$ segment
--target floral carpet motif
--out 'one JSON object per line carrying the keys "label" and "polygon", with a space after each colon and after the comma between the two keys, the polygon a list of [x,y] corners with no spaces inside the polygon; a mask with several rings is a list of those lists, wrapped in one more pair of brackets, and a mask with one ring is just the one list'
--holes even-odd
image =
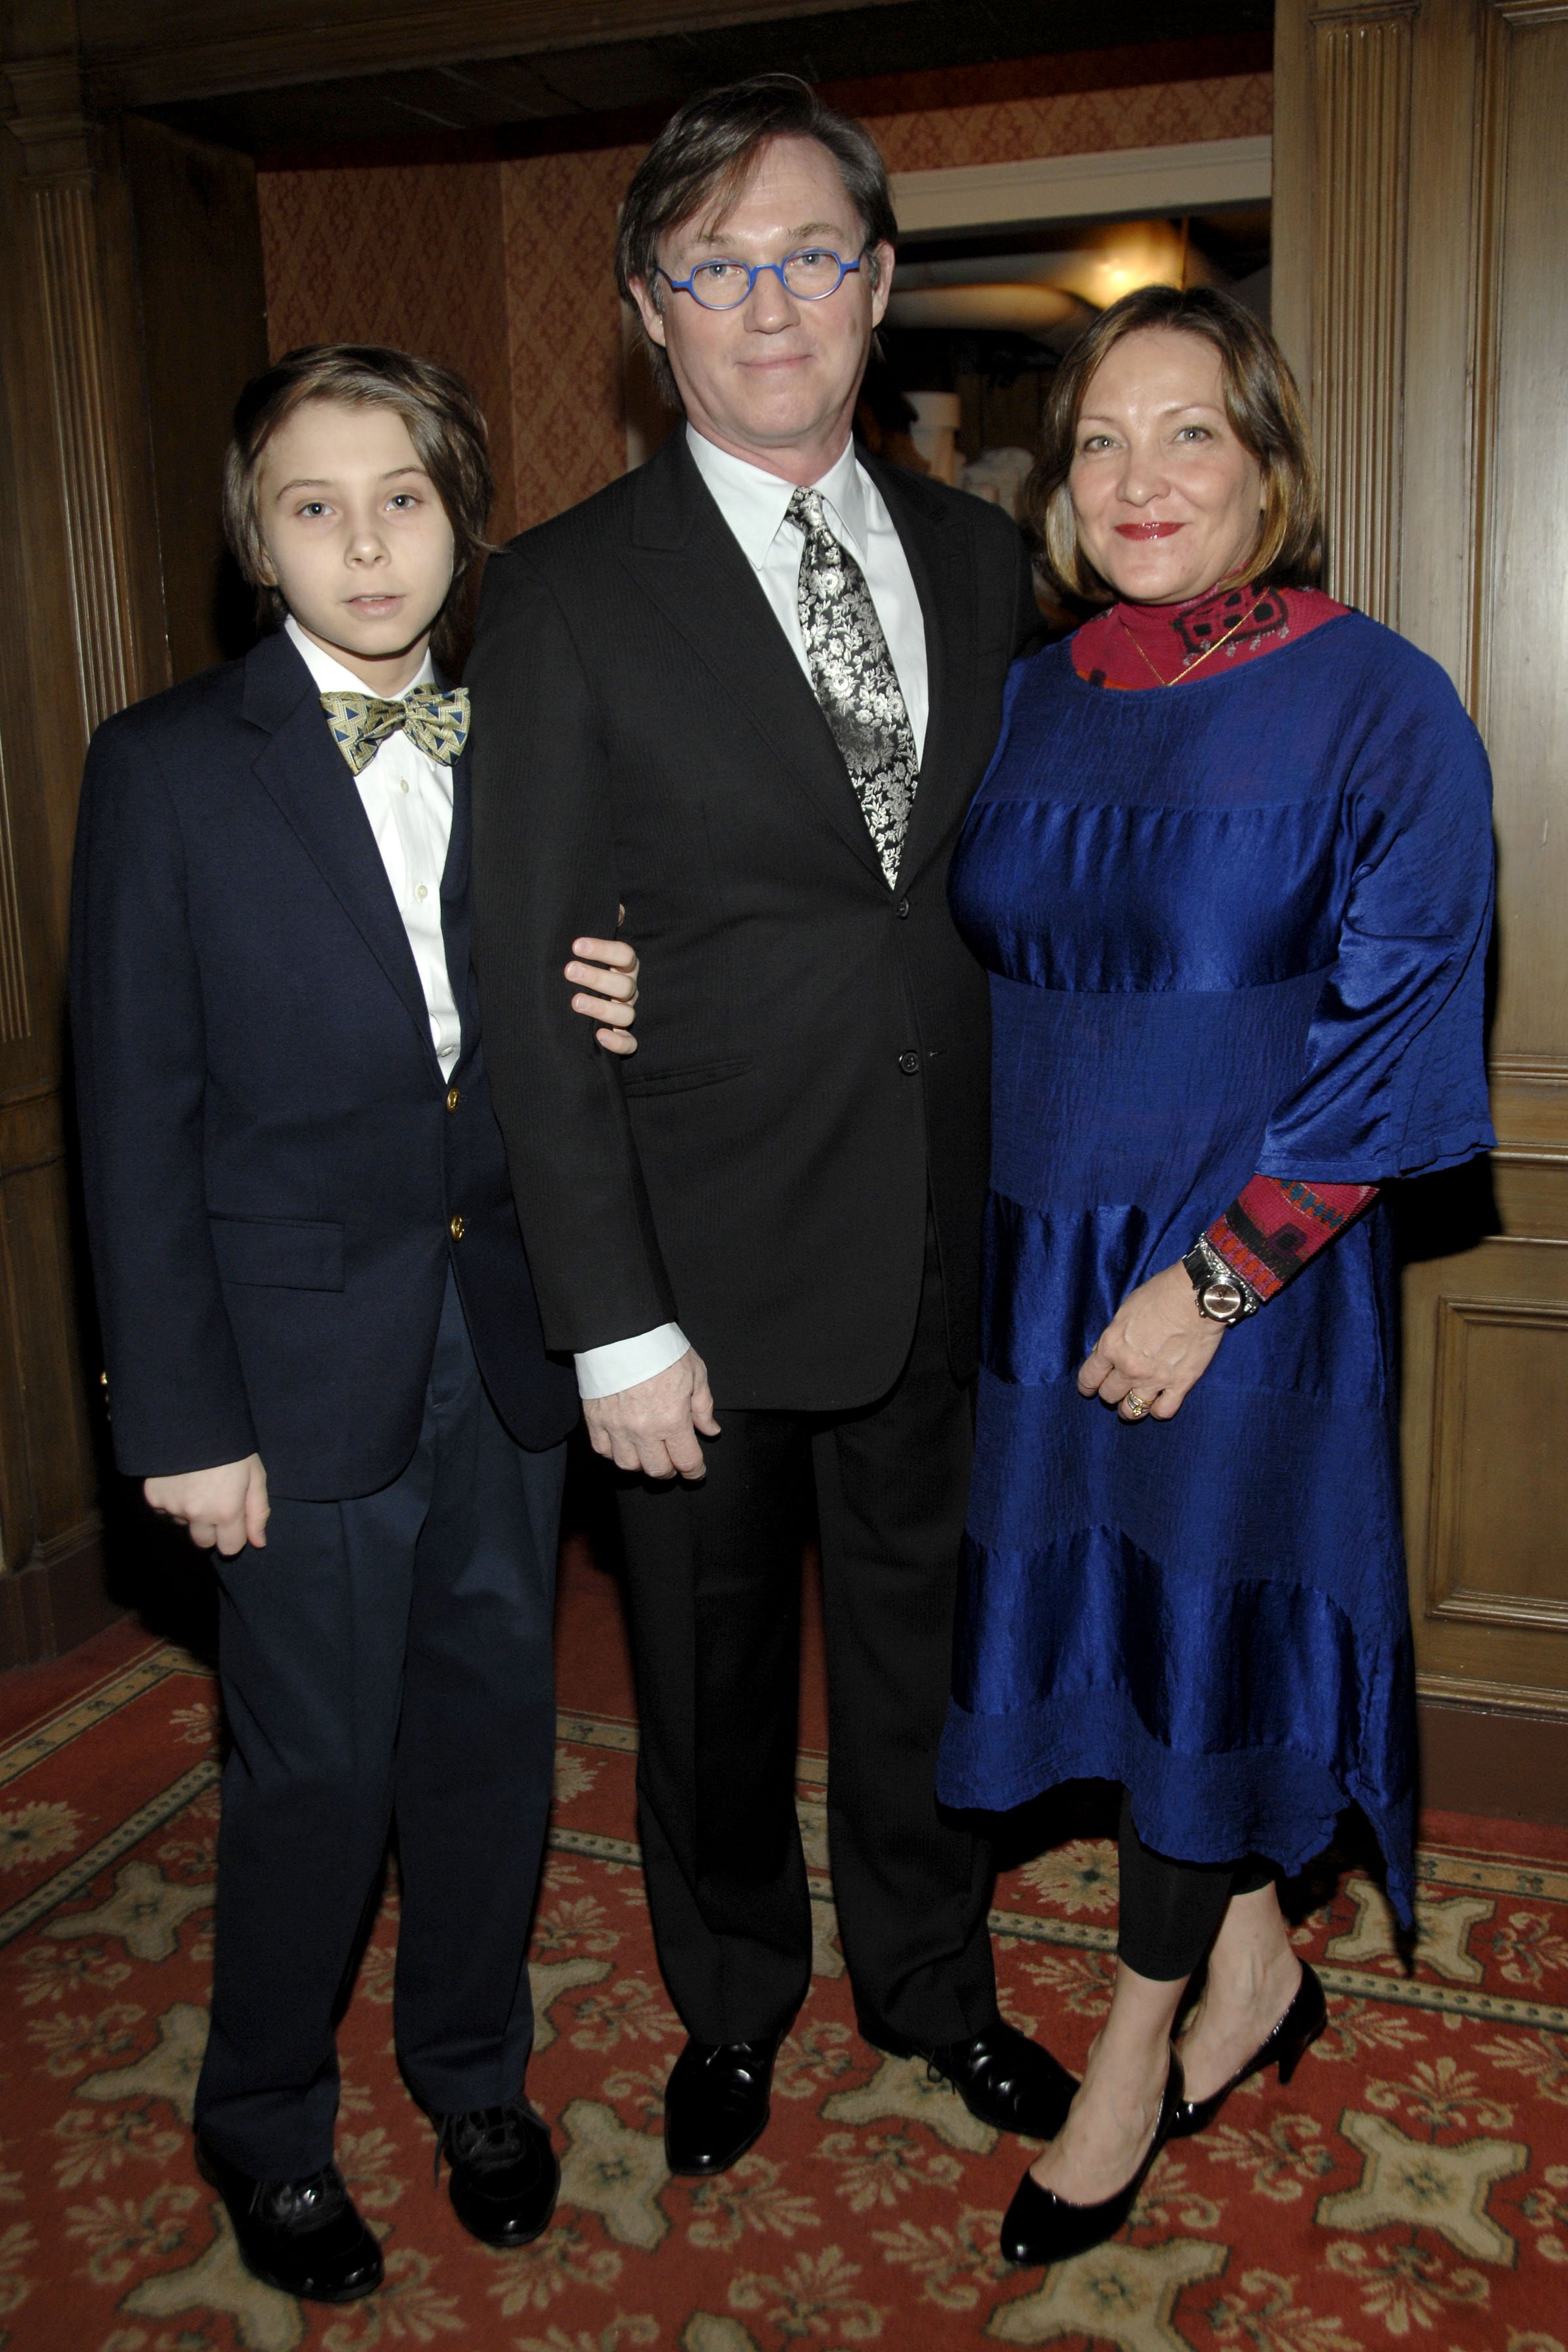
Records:
{"label": "floral carpet motif", "polygon": [[[387,2255],[385,2291],[342,2312],[305,2308],[247,2278],[217,2202],[194,2170],[188,2125],[206,2023],[217,1769],[212,1682],[181,1650],[126,1642],[113,1667],[0,1747],[0,2347],[6,2352],[338,2352],[468,2344],[499,2352],[792,2352],[795,2347],[1035,2345],[1100,2352],[1568,2352],[1568,1838],[1449,1818],[1422,1851],[1419,1940],[1412,1964],[1397,1949],[1383,1897],[1352,1861],[1314,1877],[1296,1940],[1324,1975],[1331,2025],[1289,2085],[1247,2085],[1205,2135],[1164,2152],[1118,2241],[1047,2273],[1010,2272],[995,2253],[996,2229],[1026,2152],[978,2123],[918,2062],[880,2058],[857,2037],[826,1872],[824,1759],[802,1757],[800,1791],[818,1929],[813,1993],[781,2055],[771,2127],[731,2173],[711,2181],[672,2180],[661,2157],[661,2091],[682,2035],[658,1979],[634,1839],[635,1727],[608,1715],[562,1715],[552,1843],[531,1958],[541,2031],[529,2088],[552,2122],[564,2172],[556,2221],[534,2248],[498,2255],[467,2239],[432,2180],[433,2135],[399,2082],[390,2047],[395,1888],[384,1903],[344,2024],[340,2161]],[[1077,2066],[1105,2009],[1113,1959],[1115,1849],[1080,1836],[1005,1874],[994,1914],[1005,2011]]]}

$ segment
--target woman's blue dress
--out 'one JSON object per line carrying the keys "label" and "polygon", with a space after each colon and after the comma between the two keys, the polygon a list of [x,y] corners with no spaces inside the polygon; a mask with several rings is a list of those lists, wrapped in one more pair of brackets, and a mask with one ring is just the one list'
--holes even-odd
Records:
{"label": "woman's blue dress", "polygon": [[994,1033],[993,1140],[976,1455],[939,1794],[947,1804],[1005,1809],[1072,1777],[1122,1780],[1145,1843],[1177,1859],[1217,1863],[1259,1852],[1293,1872],[1329,1843],[1339,1811],[1358,1803],[1378,1835],[1401,1916],[1411,1904],[1413,1682],[1397,1479],[1394,1280],[1382,1207],[1351,1226],[1258,1315],[1231,1330],[1174,1420],[1128,1424],[1076,1389],[1077,1370],[1128,1292],[1179,1258],[1255,1172],[1331,1183],[1378,1181],[1461,1163],[1491,1143],[1482,1060],[1483,970],[1491,909],[1490,782],[1483,748],[1443,672],[1400,637],[1351,612],[1253,661],[1162,689],[1111,691],[1080,680],[1063,645],[1015,667],[999,744],[955,855],[950,890],[960,929],[990,971]]}

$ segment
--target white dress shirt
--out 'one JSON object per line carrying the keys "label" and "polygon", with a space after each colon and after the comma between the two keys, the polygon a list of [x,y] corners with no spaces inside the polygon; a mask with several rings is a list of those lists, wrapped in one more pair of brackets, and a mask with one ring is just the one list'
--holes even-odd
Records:
{"label": "white dress shirt", "polygon": [[[913,734],[917,758],[922,756],[929,712],[929,678],[923,616],[906,555],[879,491],[858,460],[852,438],[838,459],[813,487],[821,496],[826,525],[860,566],[885,636]],[[760,583],[809,683],[809,666],[798,614],[798,579],[805,534],[784,518],[795,486],[720,448],[687,425],[688,445],[697,467]],[[653,1377],[683,1356],[689,1343],[673,1322],[622,1341],[582,1352],[575,1357],[580,1392],[585,1398],[604,1396]]]}
{"label": "white dress shirt", "polygon": [[[812,487],[821,495],[827,527],[859,564],[883,631],[906,707],[918,758],[922,756],[929,710],[929,682],[924,621],[907,557],[880,493],[858,459],[852,437],[838,459]],[[688,445],[699,471],[755,572],[802,669],[809,678],[809,667],[798,612],[798,579],[805,534],[784,520],[795,486],[718,447],[688,425]]]}
{"label": "white dress shirt", "polygon": [[[449,1076],[458,1058],[461,1042],[460,1019],[451,986],[442,928],[440,887],[449,845],[453,803],[452,770],[416,748],[404,730],[386,739],[354,780],[409,940],[426,1007],[433,1042],[443,1074]],[[379,693],[314,644],[290,614],[284,629],[305,662],[320,692]],[[417,674],[397,696],[379,695],[382,700],[402,699],[412,686],[436,682],[428,651]]]}

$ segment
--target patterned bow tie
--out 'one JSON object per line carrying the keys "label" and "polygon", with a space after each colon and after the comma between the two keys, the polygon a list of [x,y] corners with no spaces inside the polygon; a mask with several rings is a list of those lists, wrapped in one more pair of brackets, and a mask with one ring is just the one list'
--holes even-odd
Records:
{"label": "patterned bow tie", "polygon": [[367,766],[385,740],[405,728],[416,747],[439,763],[449,765],[463,751],[469,727],[469,698],[466,688],[441,688],[428,684],[414,686],[401,699],[384,699],[367,692],[334,691],[320,695],[333,737],[352,772],[356,776]]}

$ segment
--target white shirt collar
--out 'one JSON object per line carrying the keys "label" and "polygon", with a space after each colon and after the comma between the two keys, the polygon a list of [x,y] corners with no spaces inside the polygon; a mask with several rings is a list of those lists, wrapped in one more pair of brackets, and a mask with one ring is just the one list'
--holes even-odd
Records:
{"label": "white shirt collar", "polygon": [[[697,467],[753,569],[761,570],[780,530],[795,486],[718,447],[688,424],[688,444]],[[819,493],[863,564],[867,553],[868,524],[864,483],[851,436],[838,460],[811,487]]]}
{"label": "white shirt collar", "polygon": [[[284,630],[305,662],[320,692],[349,692],[375,695],[377,690],[367,686],[364,681],[313,642],[290,614],[284,622]],[[435,683],[435,672],[431,655],[427,646],[420,669],[395,696],[380,695],[379,699],[402,699],[414,686]]]}

